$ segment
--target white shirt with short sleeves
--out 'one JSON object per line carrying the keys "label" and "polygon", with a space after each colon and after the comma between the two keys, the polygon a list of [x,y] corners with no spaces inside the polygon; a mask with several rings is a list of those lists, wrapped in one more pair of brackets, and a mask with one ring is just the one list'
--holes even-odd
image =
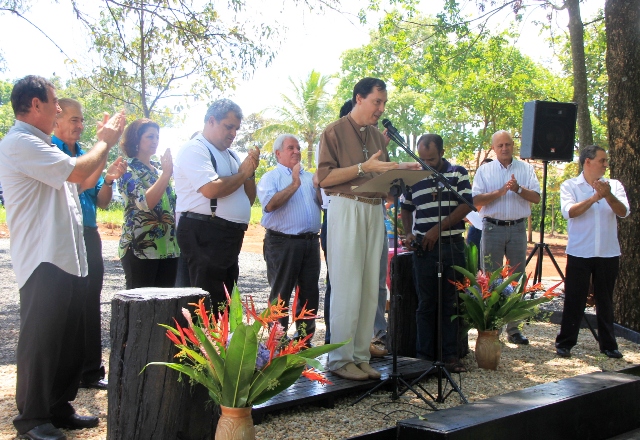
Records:
{"label": "white shirt with short sleeves", "polygon": [[[205,185],[222,177],[227,177],[237,173],[240,165],[237,155],[233,154],[227,149],[220,151],[205,139],[203,135],[199,134],[182,146],[175,159],[174,172],[175,189],[177,198],[176,213],[191,212],[206,215],[211,215],[210,200],[201,194],[200,189]],[[251,216],[251,205],[249,199],[244,190],[244,184],[227,197],[217,199],[217,205],[216,216],[232,222],[248,224]],[[212,167],[210,152],[215,156],[217,170]]]}
{"label": "white shirt with short sleeves", "polygon": [[35,269],[42,263],[51,263],[67,273],[80,277],[87,276],[87,264],[83,233],[82,213],[77,191],[77,185],[66,182],[76,163],[76,158],[68,156],[51,143],[51,137],[30,124],[17,120],[14,126],[0,143],[0,179],[3,183],[7,220],[11,238],[11,257],[19,288],[23,287]]}
{"label": "white shirt with short sleeves", "polygon": [[[561,186],[561,211],[564,218],[568,220],[568,241],[566,251],[568,255],[584,258],[600,257],[607,258],[621,255],[617,232],[617,217],[606,200],[602,199],[594,204],[584,213],[577,217],[569,218],[569,211],[572,206],[593,196],[595,192],[594,188],[586,181],[582,173],[577,177],[563,182]],[[611,192],[626,208],[625,218],[630,214],[630,209],[624,188],[618,180],[610,179]]]}
{"label": "white shirt with short sleeves", "polygon": [[[540,185],[532,165],[514,158],[511,163],[505,167],[497,160],[481,165],[478,169],[474,178],[472,188],[472,196],[489,193],[500,189],[514,176],[521,187],[540,193]],[[531,213],[530,203],[512,190],[480,209],[480,216],[503,220],[516,220],[528,217]]]}

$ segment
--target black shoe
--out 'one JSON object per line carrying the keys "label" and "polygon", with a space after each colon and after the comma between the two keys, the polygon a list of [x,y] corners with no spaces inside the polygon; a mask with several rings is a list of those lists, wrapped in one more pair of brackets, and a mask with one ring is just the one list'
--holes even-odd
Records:
{"label": "black shoe", "polygon": [[560,347],[556,348],[556,354],[561,357],[566,358],[570,358],[571,356],[570,349],[568,348],[563,348]]}
{"label": "black shoe", "polygon": [[42,440],[65,440],[67,439],[66,435],[50,423],[46,423],[35,427],[27,432],[18,436],[19,439]]}
{"label": "black shoe", "polygon": [[606,355],[606,356],[610,358],[619,359],[623,357],[623,356],[620,351],[616,349],[617,350],[603,350],[600,352]]}
{"label": "black shoe", "polygon": [[508,336],[508,342],[510,343],[524,345],[528,345],[530,340],[520,333],[516,333]]}
{"label": "black shoe", "polygon": [[92,428],[97,426],[99,422],[98,417],[92,416],[82,416],[74,413],[70,416],[65,418],[52,418],[52,424],[57,428],[62,428],[74,430],[75,429],[79,429]]}
{"label": "black shoe", "polygon": [[89,383],[81,382],[79,387],[81,388],[92,389],[104,390],[108,390],[108,381],[105,379],[100,379],[96,381]]}

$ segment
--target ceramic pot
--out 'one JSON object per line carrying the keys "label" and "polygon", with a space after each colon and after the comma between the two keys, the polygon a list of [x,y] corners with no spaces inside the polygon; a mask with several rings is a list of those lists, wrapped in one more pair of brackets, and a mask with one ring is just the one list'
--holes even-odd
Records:
{"label": "ceramic pot", "polygon": [[478,331],[478,337],[476,342],[475,355],[478,367],[486,369],[496,370],[500,360],[501,352],[501,344],[499,340],[499,330],[490,330],[488,331]]}
{"label": "ceramic pot", "polygon": [[255,440],[255,429],[251,413],[252,407],[236,408],[221,406],[221,415],[218,422],[215,434],[215,440]]}

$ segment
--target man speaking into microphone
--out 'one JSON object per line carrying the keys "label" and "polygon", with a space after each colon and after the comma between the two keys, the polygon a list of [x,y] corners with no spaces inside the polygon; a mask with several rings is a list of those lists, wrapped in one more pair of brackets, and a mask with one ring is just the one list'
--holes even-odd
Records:
{"label": "man speaking into microphone", "polygon": [[328,369],[342,378],[353,380],[380,379],[380,373],[369,365],[370,354],[369,349],[377,305],[380,258],[383,243],[380,238],[384,233],[382,199],[387,197],[387,193],[355,193],[351,188],[363,184],[384,172],[398,168],[411,169],[420,169],[419,163],[390,163],[384,136],[375,126],[383,113],[388,99],[385,82],[376,78],[364,78],[355,85],[352,97],[354,107],[350,113],[326,127],[321,137],[317,172],[319,184],[329,196],[327,235],[327,261],[332,287],[330,311],[331,343],[351,340],[348,344],[329,353]]}

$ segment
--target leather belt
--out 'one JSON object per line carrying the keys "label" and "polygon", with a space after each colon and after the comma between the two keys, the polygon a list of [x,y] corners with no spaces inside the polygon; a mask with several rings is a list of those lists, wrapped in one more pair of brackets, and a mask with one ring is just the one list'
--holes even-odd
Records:
{"label": "leather belt", "polygon": [[212,223],[226,229],[237,229],[245,231],[247,230],[248,226],[247,224],[241,223],[232,222],[216,216],[199,214],[200,213],[186,212],[182,212],[181,217],[186,218]]}
{"label": "leather belt", "polygon": [[295,239],[300,239],[311,240],[315,238],[319,238],[317,233],[291,234],[287,234],[272,230],[268,229],[267,230],[267,234],[275,236],[288,238]]}
{"label": "leather belt", "polygon": [[345,198],[372,205],[379,205],[383,202],[381,198],[371,198],[358,196],[346,193],[341,193],[325,192],[329,196],[336,196]]}
{"label": "leather belt", "polygon": [[484,220],[495,225],[502,226],[512,226],[520,223],[524,221],[526,219],[524,218],[519,219],[515,220],[500,220],[487,217],[485,217]]}

